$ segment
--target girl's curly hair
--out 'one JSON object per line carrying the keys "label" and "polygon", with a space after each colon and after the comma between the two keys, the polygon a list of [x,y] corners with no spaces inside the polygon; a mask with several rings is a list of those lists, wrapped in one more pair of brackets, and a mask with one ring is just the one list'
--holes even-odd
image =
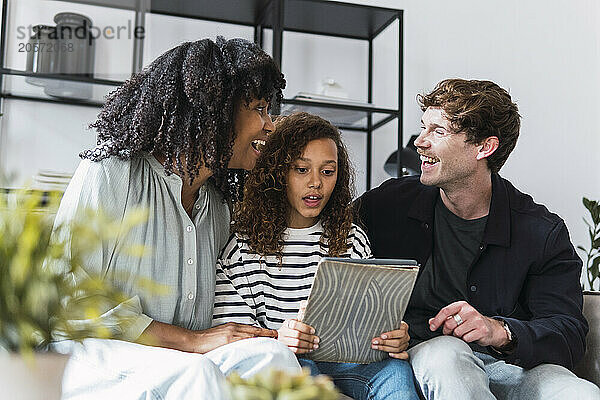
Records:
{"label": "girl's curly hair", "polygon": [[286,193],[287,174],[295,161],[300,158],[305,148],[310,141],[323,138],[333,139],[337,147],[338,164],[337,168],[338,174],[336,184],[328,202],[320,214],[320,218],[324,231],[321,241],[322,246],[329,245],[329,256],[338,256],[344,253],[348,248],[347,238],[352,225],[351,201],[353,197],[354,175],[345,146],[337,129],[327,121],[317,116],[303,112],[276,119],[275,124],[276,130],[269,138],[258,159],[255,167],[249,174],[246,181],[243,200],[235,206],[233,231],[247,237],[249,246],[252,251],[263,256],[276,255],[281,259],[283,250],[282,235],[287,227],[290,208]]}
{"label": "girl's curly hair", "polygon": [[96,148],[81,152],[80,157],[97,161],[113,156],[125,159],[135,158],[145,153],[157,153],[165,157],[164,167],[167,174],[178,172],[183,176],[187,173],[190,184],[198,174],[200,167],[205,166],[213,172],[212,178],[226,199],[237,200],[241,194],[245,175],[245,171],[227,170],[236,133],[233,130],[235,108],[244,102],[248,104],[253,99],[264,99],[277,102],[281,100],[285,80],[272,58],[253,43],[239,38],[227,40],[219,36],[215,42],[209,39],[183,43],[160,56],[148,67],[132,77],[107,97],[106,103],[95,122],[89,126],[96,129],[98,134]]}

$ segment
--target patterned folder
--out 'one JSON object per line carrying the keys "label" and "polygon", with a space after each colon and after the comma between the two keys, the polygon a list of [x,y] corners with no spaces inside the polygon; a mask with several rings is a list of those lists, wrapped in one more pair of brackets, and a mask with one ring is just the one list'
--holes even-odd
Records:
{"label": "patterned folder", "polygon": [[411,294],[419,269],[417,262],[413,260],[390,260],[378,259],[360,260],[344,258],[323,258],[320,262],[302,321],[316,329],[316,335],[320,337],[319,348],[304,356],[315,361],[369,363],[383,360],[389,356],[386,352],[371,349],[371,340],[383,333],[399,327]]}

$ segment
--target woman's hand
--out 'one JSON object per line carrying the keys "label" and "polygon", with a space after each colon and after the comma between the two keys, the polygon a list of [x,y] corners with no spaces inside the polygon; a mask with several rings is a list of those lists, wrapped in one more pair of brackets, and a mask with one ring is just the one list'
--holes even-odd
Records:
{"label": "woman's hand", "polygon": [[182,351],[198,353],[206,353],[219,347],[239,340],[256,337],[266,337],[277,338],[277,331],[244,324],[235,323],[231,322],[201,331],[194,331],[168,324],[163,323],[156,321],[152,321],[141,337],[138,339],[138,343],[174,349]]}
{"label": "woman's hand", "polygon": [[304,354],[314,350],[314,349],[318,348],[319,338],[314,335],[316,329],[296,319],[286,319],[278,330],[278,340],[289,347],[291,351],[297,354]]}
{"label": "woman's hand", "polygon": [[194,352],[201,353],[205,353],[227,344],[244,339],[256,337],[264,337],[277,338],[277,331],[239,323],[230,322],[201,331],[195,331],[196,340],[195,338],[196,343]]}
{"label": "woman's hand", "polygon": [[372,339],[372,348],[376,350],[384,351],[388,353],[390,357],[394,358],[408,360],[408,354],[406,351],[410,337],[408,333],[408,325],[403,321],[399,329],[383,333],[378,337]]}

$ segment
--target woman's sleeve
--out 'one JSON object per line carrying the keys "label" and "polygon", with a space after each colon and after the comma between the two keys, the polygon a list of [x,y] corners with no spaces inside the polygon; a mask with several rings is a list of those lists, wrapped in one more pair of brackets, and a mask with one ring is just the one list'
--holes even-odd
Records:
{"label": "woman's sleeve", "polygon": [[[124,217],[129,178],[129,163],[121,161],[109,168],[103,163],[83,160],[77,169],[63,197],[55,218],[52,240],[66,242],[65,255],[68,260],[72,255],[73,235],[70,224],[75,221],[84,222],[85,211],[102,212],[112,221],[122,221]],[[109,336],[130,341],[135,341],[151,323],[152,319],[143,313],[142,307],[138,296],[134,296],[119,304],[112,302],[108,299],[103,299],[97,304],[106,304],[105,308],[100,310],[100,316],[94,319],[69,321],[73,328],[99,325],[109,330]],[[79,271],[73,278],[77,281],[91,276],[98,277],[105,277],[110,267],[109,263],[117,241],[116,237],[104,240],[92,250],[81,255],[84,269]],[[116,165],[122,169],[114,173]]]}
{"label": "woman's sleeve", "polygon": [[217,261],[216,268],[216,276],[215,299],[212,326],[216,326],[229,322],[234,322],[259,326],[256,315],[256,311],[251,305],[253,300],[252,294],[249,290],[246,274],[244,268],[243,255],[240,251],[240,246],[234,233],[231,237]]}
{"label": "woman's sleeve", "polygon": [[353,225],[350,234],[352,238],[352,245],[350,251],[350,257],[357,259],[367,259],[373,257],[370,246],[369,240],[367,236],[363,230],[357,225]]}

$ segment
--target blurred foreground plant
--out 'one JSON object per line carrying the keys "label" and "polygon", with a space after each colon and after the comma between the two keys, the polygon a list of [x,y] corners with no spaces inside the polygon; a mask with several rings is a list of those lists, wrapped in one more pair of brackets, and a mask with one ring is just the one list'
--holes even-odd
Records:
{"label": "blurred foreground plant", "polygon": [[[126,216],[123,221],[112,221],[100,211],[88,211],[69,226],[56,227],[56,234],[52,236],[54,214],[58,207],[62,193],[17,190],[9,193],[0,193],[0,348],[26,355],[43,348],[56,338],[80,340],[90,337],[110,338],[116,335],[100,322],[102,312],[126,300],[126,296],[101,277],[85,273],[83,262],[87,253],[93,250],[105,240],[126,234],[132,227],[146,220],[146,212],[140,210]],[[130,250],[141,256],[144,250],[141,246],[132,246]],[[62,235],[63,230],[69,228],[71,235]],[[129,322],[124,318],[118,322],[124,326]],[[72,237],[70,242],[62,237]]]}
{"label": "blurred foreground plant", "polygon": [[584,221],[588,228],[590,243],[589,249],[587,249],[582,246],[576,246],[586,255],[585,263],[587,280],[591,290],[594,290],[594,285],[596,280],[599,276],[600,258],[600,206],[598,201],[592,201],[584,197],[582,201],[584,206],[588,211],[592,221],[588,221],[584,217]]}
{"label": "blurred foreground plant", "polygon": [[301,373],[293,375],[287,372],[278,370],[272,370],[257,374],[246,380],[241,378],[238,374],[234,373],[227,377],[232,400],[334,400],[338,399],[339,393],[330,378],[324,375],[320,375],[315,377],[311,376],[308,369],[303,369]]}

